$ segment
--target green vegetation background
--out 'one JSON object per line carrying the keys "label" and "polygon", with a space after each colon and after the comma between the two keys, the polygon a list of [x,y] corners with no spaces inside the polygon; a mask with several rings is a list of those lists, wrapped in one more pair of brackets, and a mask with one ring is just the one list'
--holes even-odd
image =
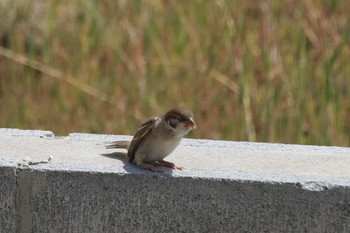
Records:
{"label": "green vegetation background", "polygon": [[52,130],[55,134],[62,135],[72,132],[81,132],[119,134],[133,134],[140,123],[149,117],[179,105],[187,106],[194,112],[198,127],[189,137],[199,138],[346,146],[350,146],[350,22],[349,18],[350,1],[274,0],[251,1],[200,0],[154,1],[100,0],[40,0],[34,1],[12,0],[1,0],[0,8],[0,127]]}

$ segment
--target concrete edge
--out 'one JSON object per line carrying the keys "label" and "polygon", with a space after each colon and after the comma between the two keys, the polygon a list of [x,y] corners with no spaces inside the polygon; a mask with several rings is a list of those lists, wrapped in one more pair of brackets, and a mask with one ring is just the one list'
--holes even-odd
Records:
{"label": "concrete edge", "polygon": [[[97,173],[106,173],[126,175],[131,174],[157,176],[167,178],[178,178],[209,179],[230,180],[234,177],[235,180],[243,182],[281,183],[292,184],[300,188],[311,191],[323,191],[338,187],[350,187],[350,180],[343,178],[315,177],[311,176],[290,176],[274,174],[251,173],[232,171],[216,171],[196,170],[185,170],[180,172],[176,171],[170,173],[158,174],[137,168],[132,168],[127,171],[110,166],[71,164],[51,164],[49,157],[47,161],[21,161],[17,163],[9,161],[0,160],[0,167],[10,167],[21,170],[26,169],[44,171],[71,171]],[[350,148],[318,146],[310,146],[286,144],[261,143],[249,142],[238,142],[198,139],[184,139],[181,146],[206,147],[217,147],[221,148],[226,147],[240,149],[251,148],[253,144],[259,150],[275,149],[285,151],[300,151],[311,150],[315,152],[326,149],[333,153],[350,153]],[[58,138],[66,140],[72,140],[109,142],[117,140],[130,140],[133,136],[123,135],[90,134],[84,133],[71,133],[67,136],[61,137],[56,137],[51,131],[33,130],[8,129],[0,128],[0,135],[9,136],[16,136],[48,138]]]}
{"label": "concrete edge", "polygon": [[233,180],[244,183],[246,182],[251,183],[253,182],[271,184],[288,184],[304,190],[313,191],[325,191],[336,188],[343,187],[350,188],[350,180],[343,178],[316,177],[314,176],[289,176],[277,174],[269,174],[253,173],[229,171],[211,171],[209,172],[205,170],[189,170],[160,173],[155,173],[135,167],[131,167],[126,171],[120,168],[118,169],[112,166],[109,167],[97,165],[67,164],[52,164],[45,162],[34,162],[36,163],[21,162],[17,163],[0,160],[0,168],[3,167],[13,168],[16,174],[24,170],[31,171],[45,172],[46,171],[71,172],[78,172],[102,174],[131,175],[135,175],[157,177],[167,179],[175,178],[179,179],[184,178],[225,181]]}

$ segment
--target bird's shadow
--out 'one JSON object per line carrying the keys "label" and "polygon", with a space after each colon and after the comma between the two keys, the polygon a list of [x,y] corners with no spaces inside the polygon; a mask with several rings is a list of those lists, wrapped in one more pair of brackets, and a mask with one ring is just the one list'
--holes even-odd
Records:
{"label": "bird's shadow", "polygon": [[124,152],[114,152],[110,153],[104,153],[99,155],[113,159],[116,159],[122,162],[123,164],[123,168],[127,173],[134,174],[156,175],[165,176],[172,176],[173,170],[173,169],[162,166],[158,164],[154,164],[154,166],[160,166],[164,172],[160,173],[155,172],[139,167],[135,164],[134,163],[130,163],[128,160],[127,154]]}

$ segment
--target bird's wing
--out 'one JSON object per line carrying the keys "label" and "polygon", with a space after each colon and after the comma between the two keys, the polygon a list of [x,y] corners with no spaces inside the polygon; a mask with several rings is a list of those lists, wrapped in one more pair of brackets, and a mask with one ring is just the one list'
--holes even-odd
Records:
{"label": "bird's wing", "polygon": [[151,118],[141,125],[138,129],[135,135],[130,143],[130,145],[128,149],[128,152],[129,162],[131,162],[135,159],[135,155],[136,151],[143,140],[148,133],[153,129],[156,124],[157,120],[158,120],[161,118],[158,116]]}

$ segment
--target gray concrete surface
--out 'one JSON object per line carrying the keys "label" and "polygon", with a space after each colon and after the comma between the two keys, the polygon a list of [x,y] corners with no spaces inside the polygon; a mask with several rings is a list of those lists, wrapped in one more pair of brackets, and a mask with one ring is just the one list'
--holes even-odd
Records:
{"label": "gray concrete surface", "polygon": [[16,228],[16,199],[16,191],[17,187],[16,182],[16,175],[15,164],[11,164],[4,161],[0,163],[0,232],[15,232]]}
{"label": "gray concrete surface", "polygon": [[51,131],[27,131],[12,129],[0,129],[0,232],[350,232],[350,148],[219,141],[185,139],[168,160],[186,168],[182,171],[166,170],[165,174],[156,174],[139,168],[128,163],[124,150],[108,150],[104,148],[106,142],[122,139],[130,139],[130,136],[96,135],[73,133],[65,137],[55,137]]}

